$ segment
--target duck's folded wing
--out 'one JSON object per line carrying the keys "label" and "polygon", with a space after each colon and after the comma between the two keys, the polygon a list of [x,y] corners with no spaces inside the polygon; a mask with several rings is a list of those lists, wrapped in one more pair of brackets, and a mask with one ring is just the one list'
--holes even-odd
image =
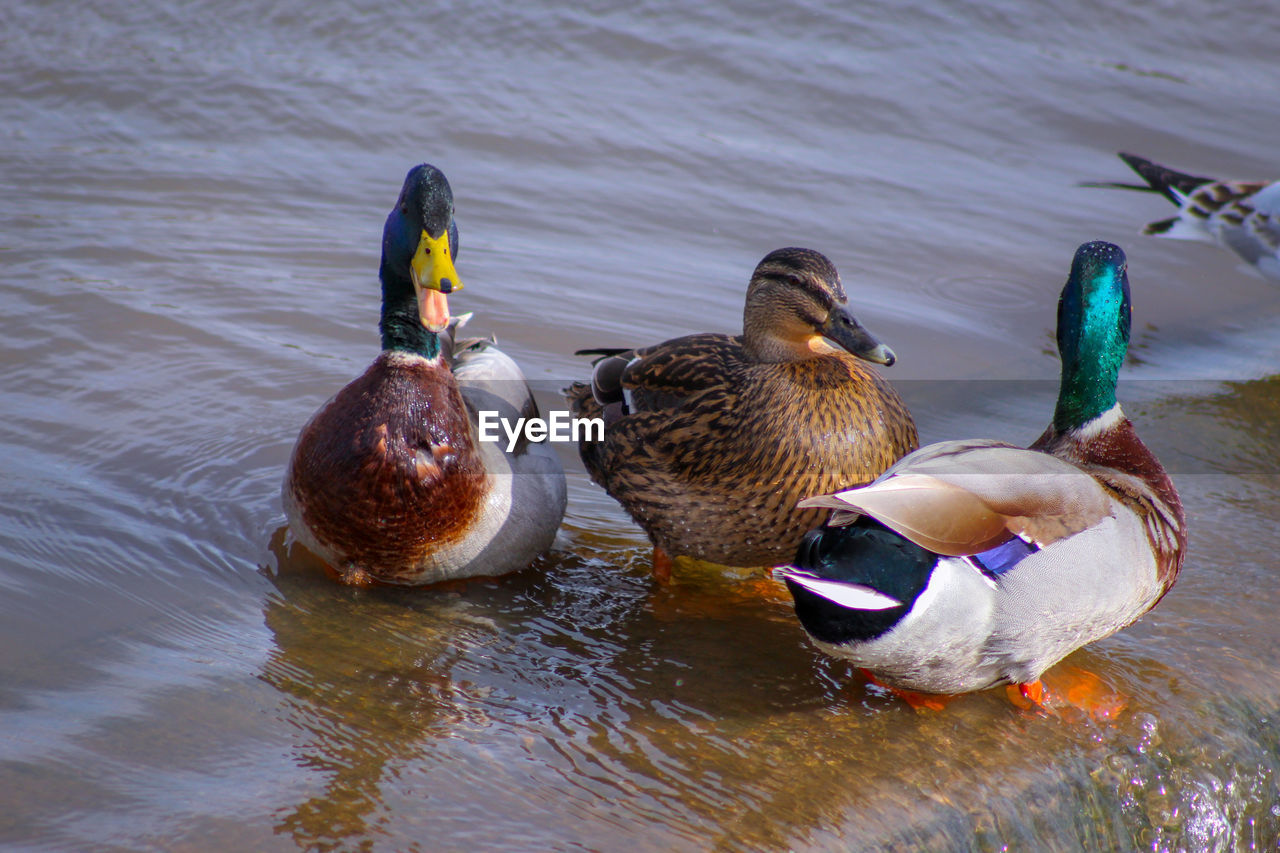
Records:
{"label": "duck's folded wing", "polygon": [[678,338],[653,346],[637,350],[621,376],[621,384],[631,392],[638,408],[656,408],[669,406],[674,402],[724,383],[726,378],[734,373],[734,368],[742,359],[740,342],[737,338],[722,334],[704,333]]}
{"label": "duck's folded wing", "polygon": [[469,339],[456,342],[452,369],[464,399],[471,410],[471,417],[474,424],[480,412],[495,412],[497,417],[515,424],[519,418],[535,418],[539,416],[539,410],[523,373],[514,360],[500,350],[492,339]]}
{"label": "duck's folded wing", "polygon": [[1069,463],[1049,454],[988,441],[933,444],[906,457],[870,485],[800,502],[803,507],[822,507],[869,515],[915,543],[939,554],[955,556],[977,554],[1017,536],[1040,547],[1091,527],[1112,512],[1112,500],[1093,477]]}

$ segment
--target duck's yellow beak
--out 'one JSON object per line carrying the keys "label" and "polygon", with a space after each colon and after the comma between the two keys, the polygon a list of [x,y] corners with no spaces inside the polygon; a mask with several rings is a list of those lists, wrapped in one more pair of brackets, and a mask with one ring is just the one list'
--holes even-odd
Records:
{"label": "duck's yellow beak", "polygon": [[411,276],[418,299],[420,320],[427,329],[434,332],[441,332],[447,328],[450,317],[446,295],[462,288],[452,261],[448,232],[444,232],[437,238],[433,238],[424,230],[421,235],[417,249],[411,261]]}

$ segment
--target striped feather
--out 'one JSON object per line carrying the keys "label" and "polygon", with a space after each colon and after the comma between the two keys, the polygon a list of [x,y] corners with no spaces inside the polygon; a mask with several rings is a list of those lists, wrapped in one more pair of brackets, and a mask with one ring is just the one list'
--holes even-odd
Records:
{"label": "striped feather", "polygon": [[1280,182],[1219,180],[1178,172],[1135,155],[1121,152],[1119,156],[1147,182],[1145,186],[1098,182],[1084,185],[1146,190],[1159,193],[1179,207],[1179,215],[1148,223],[1141,231],[1147,235],[1212,243],[1228,249],[1268,278],[1280,280]]}
{"label": "striped feather", "polygon": [[[803,534],[822,521],[823,511],[796,507],[802,497],[869,482],[918,444],[915,426],[901,398],[870,364],[841,349],[822,343],[821,324],[837,310],[845,311],[843,289],[829,260],[814,251],[789,249],[770,254],[760,265],[749,289],[742,335],[697,333],[611,357],[628,360],[619,377],[632,402],[623,411],[589,383],[577,383],[565,391],[573,414],[606,419],[605,441],[581,443],[579,452],[592,479],[607,490],[666,553],[735,566],[771,566],[792,555]],[[824,301],[812,297],[817,288],[829,293]]]}

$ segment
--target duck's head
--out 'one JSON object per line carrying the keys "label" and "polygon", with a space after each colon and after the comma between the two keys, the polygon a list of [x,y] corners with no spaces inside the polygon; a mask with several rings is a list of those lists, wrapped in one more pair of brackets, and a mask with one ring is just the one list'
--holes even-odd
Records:
{"label": "duck's head", "polygon": [[744,347],[758,360],[772,362],[800,360],[837,351],[837,347],[861,359],[890,366],[896,361],[893,352],[862,327],[851,313],[839,275],[831,261],[820,252],[802,248],[784,248],[769,253],[756,267],[749,285],[744,313]]}
{"label": "duck's head", "polygon": [[1057,342],[1062,361],[1061,385],[1054,417],[1054,427],[1060,432],[1079,428],[1116,406],[1116,387],[1119,371],[1127,352],[1131,322],[1131,308],[1126,256],[1122,249],[1111,243],[1096,241],[1081,245],[1076,251],[1068,280],[1058,301]]}
{"label": "duck's head", "polygon": [[463,288],[453,264],[459,247],[452,191],[444,174],[434,166],[421,164],[408,171],[398,200],[388,216],[384,228],[380,274],[383,288],[382,332],[384,348],[420,351],[424,346],[431,349],[436,334],[446,329],[450,318],[446,295]]}

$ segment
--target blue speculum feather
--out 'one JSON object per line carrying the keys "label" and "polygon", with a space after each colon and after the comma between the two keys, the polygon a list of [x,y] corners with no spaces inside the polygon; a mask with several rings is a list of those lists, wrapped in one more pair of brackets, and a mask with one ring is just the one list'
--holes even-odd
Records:
{"label": "blue speculum feather", "polygon": [[1038,547],[1017,537],[1013,537],[1009,541],[983,552],[970,556],[970,560],[983,572],[993,577],[997,577],[1013,568],[1027,556],[1038,551]]}

